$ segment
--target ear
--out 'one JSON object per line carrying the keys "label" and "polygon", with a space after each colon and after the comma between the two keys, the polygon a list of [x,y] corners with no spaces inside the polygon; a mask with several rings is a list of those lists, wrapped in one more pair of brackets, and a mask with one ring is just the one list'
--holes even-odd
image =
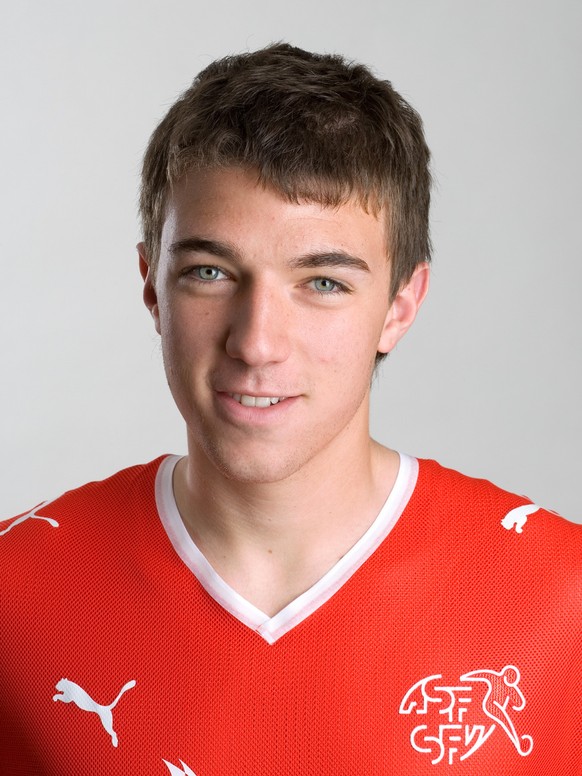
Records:
{"label": "ear", "polygon": [[154,320],[156,330],[160,335],[160,324],[158,302],[150,262],[147,256],[146,251],[145,244],[141,241],[137,246],[139,257],[139,265],[140,273],[144,282],[143,295],[143,300],[147,308],[150,312]]}
{"label": "ear", "polygon": [[429,286],[430,270],[428,263],[424,262],[416,267],[411,278],[397,293],[387,313],[377,350],[382,353],[387,353],[391,351],[415,320],[418,311],[428,291]]}

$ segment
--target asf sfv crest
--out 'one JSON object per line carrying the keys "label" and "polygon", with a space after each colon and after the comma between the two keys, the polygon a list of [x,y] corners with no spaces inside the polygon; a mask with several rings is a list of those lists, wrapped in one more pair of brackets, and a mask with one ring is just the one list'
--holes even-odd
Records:
{"label": "asf sfv crest", "polygon": [[514,724],[514,716],[525,707],[526,701],[519,686],[520,672],[515,666],[507,665],[500,671],[485,669],[468,672],[460,676],[458,684],[446,684],[440,674],[426,677],[415,683],[406,693],[400,705],[399,713],[413,715],[418,723],[410,733],[411,746],[418,752],[431,757],[431,763],[435,765],[442,762],[450,764],[467,759],[485,743],[498,727],[507,736],[519,755],[527,756],[533,748],[533,741],[530,735],[519,735]]}

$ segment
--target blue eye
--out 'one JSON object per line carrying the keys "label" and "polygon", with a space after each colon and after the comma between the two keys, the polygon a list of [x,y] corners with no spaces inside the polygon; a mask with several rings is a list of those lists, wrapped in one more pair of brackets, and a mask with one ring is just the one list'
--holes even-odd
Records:
{"label": "blue eye", "polygon": [[343,285],[329,278],[321,277],[322,278],[317,278],[312,281],[313,287],[317,293],[324,295],[330,295],[336,293],[340,293],[346,290]]}
{"label": "blue eye", "polygon": [[224,274],[219,268],[209,265],[201,265],[193,268],[193,273],[196,279],[203,281],[214,281],[220,279],[220,276],[224,276]]}

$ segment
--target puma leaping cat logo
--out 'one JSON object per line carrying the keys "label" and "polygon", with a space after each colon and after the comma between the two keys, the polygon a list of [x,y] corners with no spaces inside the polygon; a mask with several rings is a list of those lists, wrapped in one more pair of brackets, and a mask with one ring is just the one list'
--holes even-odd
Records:
{"label": "puma leaping cat logo", "polygon": [[533,514],[541,508],[535,504],[526,504],[511,510],[501,521],[501,525],[508,530],[511,530],[514,526],[516,533],[523,533],[523,527],[527,521],[528,515]]}
{"label": "puma leaping cat logo", "polygon": [[45,501],[39,504],[25,514],[14,519],[6,529],[0,531],[0,536],[8,533],[13,528],[29,519],[33,519],[42,520],[48,522],[51,526],[55,528],[59,526],[59,523],[55,520],[51,518],[41,516],[36,514],[36,511],[50,503]]}
{"label": "puma leaping cat logo", "polygon": [[182,768],[180,768],[167,761],[164,758],[163,760],[170,772],[170,776],[196,776],[192,769],[181,760],[180,761]]}
{"label": "puma leaping cat logo", "polygon": [[107,706],[96,703],[88,694],[85,690],[75,683],[63,677],[56,685],[56,689],[62,693],[53,695],[53,701],[62,701],[66,703],[72,702],[84,711],[93,712],[98,715],[105,730],[111,737],[113,746],[117,748],[118,742],[118,738],[113,728],[112,710],[126,691],[136,686],[136,680],[128,681],[121,689],[114,701]]}

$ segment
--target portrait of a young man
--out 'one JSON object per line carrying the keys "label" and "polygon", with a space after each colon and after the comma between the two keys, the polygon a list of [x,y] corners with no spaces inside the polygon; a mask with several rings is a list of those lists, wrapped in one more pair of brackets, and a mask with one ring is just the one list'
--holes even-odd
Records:
{"label": "portrait of a young man", "polygon": [[214,61],[200,73],[154,131],[144,157],[140,205],[143,233],[138,249],[144,301],[160,340],[168,386],[186,427],[187,455],[165,455],[72,490],[0,523],[0,771],[15,776],[163,774],[199,776],[419,776],[425,774],[531,776],[580,774],[580,527],[520,495],[382,445],[369,436],[370,390],[376,368],[412,326],[429,288],[431,245],[429,236],[430,156],[420,116],[388,82],[337,55],[315,54],[283,43]]}

